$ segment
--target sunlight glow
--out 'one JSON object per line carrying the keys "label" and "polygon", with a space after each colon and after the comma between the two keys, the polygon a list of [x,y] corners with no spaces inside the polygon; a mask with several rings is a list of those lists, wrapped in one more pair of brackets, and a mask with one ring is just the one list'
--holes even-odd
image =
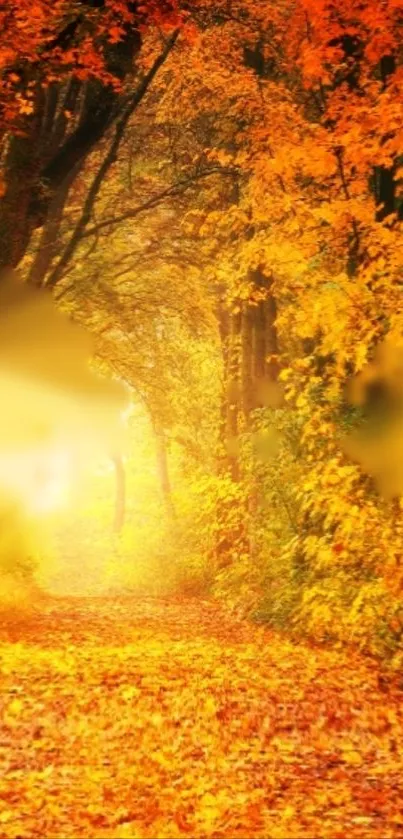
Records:
{"label": "sunlight glow", "polygon": [[73,482],[73,460],[72,455],[68,450],[52,446],[40,446],[1,453],[0,459],[0,483],[7,492],[19,499],[28,510],[39,514],[48,512],[66,505],[69,500],[69,495]]}
{"label": "sunlight glow", "polygon": [[84,470],[93,469],[101,457],[106,459],[114,452],[121,452],[124,445],[126,417],[130,411],[130,398],[123,382],[99,376],[91,366],[92,344],[90,336],[64,314],[57,310],[48,294],[20,283],[11,275],[0,288],[0,464],[0,487],[22,503],[26,509],[41,513],[68,505],[72,487]]}

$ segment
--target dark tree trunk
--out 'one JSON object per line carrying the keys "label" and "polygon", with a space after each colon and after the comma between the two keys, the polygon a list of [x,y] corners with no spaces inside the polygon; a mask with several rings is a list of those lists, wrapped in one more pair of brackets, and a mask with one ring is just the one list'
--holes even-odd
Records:
{"label": "dark tree trunk", "polygon": [[394,179],[397,169],[396,163],[392,167],[388,168],[384,167],[376,167],[374,174],[376,198],[377,203],[376,220],[380,222],[396,211],[396,183]]}
{"label": "dark tree trunk", "polygon": [[[68,84],[52,84],[45,95],[36,70],[32,80],[36,83],[36,94],[33,114],[23,118],[21,126],[22,134],[10,137],[4,168],[7,188],[0,210],[0,268],[17,266],[27,250],[33,232],[45,223],[52,202],[58,202],[58,194],[65,189],[66,180],[71,184],[88,155],[104,135],[122,107],[122,98],[112,89],[96,79],[83,85],[72,78]],[[126,36],[119,44],[108,46],[106,69],[123,81],[132,66],[133,58],[141,48],[141,37],[132,23],[127,27]],[[66,115],[66,110],[71,112],[70,122]]]}
{"label": "dark tree trunk", "polygon": [[[238,450],[239,434],[242,419],[245,428],[250,427],[250,413],[255,408],[269,403],[265,395],[265,385],[278,384],[279,363],[278,358],[278,341],[275,321],[277,316],[276,303],[271,289],[272,281],[260,268],[250,272],[249,278],[256,290],[262,294],[262,299],[255,304],[244,303],[239,305],[239,311],[231,314],[222,302],[217,311],[223,358],[224,380],[224,401],[221,418],[221,447],[229,453],[221,465],[225,473],[229,472],[234,482],[239,482],[241,477]],[[251,556],[255,550],[253,533],[250,524],[258,508],[259,487],[257,479],[251,491],[244,517],[241,510],[238,524],[229,528],[228,502],[221,498],[216,507],[217,531],[214,558],[219,569],[231,563],[234,546]],[[275,398],[275,406],[281,404],[280,398]]]}
{"label": "dark tree trunk", "polygon": [[64,210],[68,197],[71,186],[77,175],[77,171],[73,170],[55,195],[49,206],[46,221],[43,228],[35,254],[34,260],[28,273],[27,282],[37,287],[41,287],[45,284],[45,279],[51,268],[54,259],[60,252],[62,245],[60,237]]}
{"label": "dark tree trunk", "polygon": [[35,185],[39,193],[39,182],[40,162],[38,158],[38,150],[36,146],[36,138],[40,118],[38,114],[31,124],[25,137],[11,137],[4,167],[7,180],[7,191],[2,201],[0,213],[0,268],[17,266],[27,249],[32,231],[31,218],[33,199],[35,192]]}
{"label": "dark tree trunk", "polygon": [[[256,289],[264,294],[264,298],[252,309],[253,315],[253,384],[254,400],[253,407],[261,407],[265,405],[276,407],[282,403],[281,392],[278,382],[280,367],[278,359],[279,353],[278,338],[276,326],[277,310],[276,301],[272,292],[272,279],[265,274],[261,268],[249,273]],[[273,384],[277,384],[277,390],[273,389]],[[270,392],[272,397],[270,402]]]}
{"label": "dark tree trunk", "polygon": [[[399,219],[403,219],[403,204],[397,202],[397,185],[395,179],[398,166],[396,159],[390,167],[380,166],[376,167],[374,171],[374,188],[377,205],[376,220],[381,221],[393,213],[397,211]],[[382,57],[380,61],[379,70],[383,88],[385,91],[390,79],[396,71],[396,60],[395,56],[390,54]],[[385,136],[384,141],[389,138]]]}

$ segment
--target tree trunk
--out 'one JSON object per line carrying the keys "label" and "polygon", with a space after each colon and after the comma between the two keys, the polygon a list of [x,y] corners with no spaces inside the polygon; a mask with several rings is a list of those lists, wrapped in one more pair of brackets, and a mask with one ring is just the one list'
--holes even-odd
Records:
{"label": "tree trunk", "polygon": [[122,529],[125,519],[126,489],[126,479],[123,458],[119,455],[113,456],[113,461],[115,468],[116,489],[115,498],[115,508],[113,528],[115,533],[119,533]]}
{"label": "tree trunk", "polygon": [[246,302],[242,310],[241,339],[241,386],[242,406],[243,414],[246,426],[248,426],[250,413],[253,408],[254,401],[253,382],[253,310]]}
{"label": "tree trunk", "polygon": [[229,313],[223,301],[219,299],[216,312],[220,339],[220,344],[222,359],[222,390],[220,408],[220,419],[218,436],[219,458],[218,471],[220,472],[227,467],[227,454],[226,450],[227,442],[227,390],[229,357],[229,335],[230,331],[229,318]]}
{"label": "tree trunk", "polygon": [[0,268],[10,267],[15,268],[26,251],[32,231],[31,222],[32,207],[34,200],[34,195],[38,196],[40,189],[38,181],[40,168],[40,162],[38,158],[37,135],[40,129],[41,113],[38,112],[32,120],[24,136],[15,136],[10,139],[4,166],[5,175],[7,180],[7,189],[1,204],[0,217]]}
{"label": "tree trunk", "polygon": [[[0,208],[0,269],[16,267],[26,252],[33,232],[44,223],[53,200],[58,201],[59,191],[63,191],[67,178],[71,184],[88,155],[105,134],[122,106],[122,101],[111,86],[106,87],[101,81],[95,79],[85,84],[86,92],[84,101],[76,81],[51,85],[45,95],[37,69],[32,69],[32,81],[35,85],[34,113],[21,118],[21,135],[10,136],[8,151],[5,157],[5,178],[7,189]],[[130,70],[133,58],[141,49],[141,38],[133,23],[126,26],[126,36],[118,44],[108,45],[105,50],[107,71],[112,72],[122,81]],[[66,119],[64,101],[73,109],[70,122]]]}
{"label": "tree trunk", "polygon": [[[276,326],[277,310],[276,300],[270,289],[268,296],[264,302],[266,339],[266,356],[265,373],[271,381],[277,383],[280,370],[280,364],[278,359],[279,353],[278,335]],[[276,358],[270,358],[270,356],[276,356]]]}
{"label": "tree trunk", "polygon": [[266,323],[264,301],[260,301],[255,310],[254,317],[254,341],[253,364],[253,374],[254,380],[258,385],[264,382],[266,368]]}
{"label": "tree trunk", "polygon": [[66,204],[71,186],[77,175],[77,171],[73,170],[55,195],[49,207],[47,218],[42,231],[33,262],[27,276],[27,282],[37,287],[42,287],[45,283],[46,277],[52,266],[53,261],[60,251],[62,247],[62,243],[60,240],[60,235],[64,209]]}
{"label": "tree trunk", "polygon": [[233,481],[239,481],[240,476],[239,467],[239,459],[237,453],[237,449],[239,430],[239,416],[241,404],[241,388],[240,365],[241,345],[240,347],[241,335],[241,311],[232,314],[230,321],[229,354],[228,369],[227,398],[227,442],[229,446],[228,464]]}
{"label": "tree trunk", "polygon": [[[403,218],[403,203],[397,204],[397,186],[395,177],[398,167],[397,159],[393,163],[390,167],[380,166],[376,167],[374,173],[374,179],[375,195],[378,207],[376,213],[376,220],[381,221],[396,211],[400,220]],[[396,72],[396,59],[394,55],[385,55],[380,59],[379,69],[382,82],[383,90],[387,87],[389,79]],[[385,135],[384,142],[388,139]]]}
{"label": "tree trunk", "polygon": [[280,407],[283,403],[282,391],[278,381],[280,366],[278,359],[279,353],[278,338],[276,326],[277,310],[276,300],[272,292],[272,279],[264,274],[263,270],[259,268],[251,273],[250,277],[258,290],[264,293],[264,297],[253,310],[253,375],[254,407]]}
{"label": "tree trunk", "polygon": [[171,519],[175,519],[175,510],[172,495],[171,485],[169,471],[168,453],[165,433],[162,427],[154,423],[154,430],[156,445],[157,466],[159,477],[161,493],[167,513]]}

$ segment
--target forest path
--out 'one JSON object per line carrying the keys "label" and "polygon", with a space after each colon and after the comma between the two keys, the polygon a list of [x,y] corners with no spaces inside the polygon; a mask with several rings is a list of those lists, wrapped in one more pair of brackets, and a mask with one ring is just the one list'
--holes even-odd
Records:
{"label": "forest path", "polygon": [[183,837],[249,838],[326,837],[398,837],[403,832],[403,697],[396,689],[384,694],[379,688],[376,667],[354,655],[289,643],[280,636],[225,616],[215,605],[206,602],[137,600],[128,598],[61,598],[48,601],[42,613],[0,625],[0,837],[90,839],[106,837],[148,839]]}

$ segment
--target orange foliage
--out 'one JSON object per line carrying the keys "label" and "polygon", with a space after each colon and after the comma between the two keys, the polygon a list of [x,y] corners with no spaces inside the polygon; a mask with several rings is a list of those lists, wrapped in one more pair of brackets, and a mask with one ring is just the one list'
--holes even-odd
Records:
{"label": "orange foliage", "polygon": [[96,78],[106,85],[111,85],[119,91],[120,83],[115,73],[105,70],[105,49],[108,44],[116,44],[123,40],[129,29],[141,31],[153,24],[169,29],[181,22],[178,11],[176,0],[167,0],[163,3],[147,0],[138,5],[126,0],[111,0],[106,3],[83,2],[79,4],[66,0],[37,0],[33,3],[28,0],[9,0],[0,11],[0,68],[2,72],[0,83],[1,127],[6,130],[21,130],[18,117],[30,114],[39,106],[37,84],[39,80],[44,90],[53,82],[60,82],[72,76],[82,80]]}
{"label": "orange foliage", "polygon": [[[229,357],[227,412],[238,416],[230,441],[240,468],[217,483],[216,497],[198,473],[193,481],[206,503],[191,515],[212,533],[219,500],[232,554],[222,570],[223,581],[237,563],[243,597],[266,582],[267,618],[322,640],[339,640],[391,659],[397,671],[402,666],[403,504],[393,482],[393,499],[383,501],[367,474],[365,458],[353,458],[346,442],[355,418],[345,395],[347,382],[357,374],[356,391],[377,365],[364,370],[386,338],[393,347],[403,345],[402,272],[402,172],[403,120],[401,34],[402,0],[241,0],[161,5],[152,1],[136,6],[139,31],[152,19],[158,32],[176,23],[183,4],[190,19],[189,39],[179,39],[160,75],[156,101],[147,103],[158,127],[167,132],[174,176],[206,162],[227,176],[224,187],[215,180],[186,212],[175,217],[214,290],[219,287],[230,328],[221,348]],[[398,837],[402,831],[402,693],[392,685],[387,696],[377,667],[350,653],[296,646],[275,635],[233,623],[212,606],[76,600],[51,606],[42,617],[4,631],[1,672],[4,721],[2,747],[7,766],[0,782],[0,825],[5,839],[26,835],[130,837],[274,837]],[[117,83],[105,70],[101,43],[119,44],[124,25],[133,23],[128,3],[112,0],[102,13],[92,9],[76,45],[61,50],[51,42],[68,22],[74,3],[16,2],[0,18],[5,36],[0,53],[5,127],[19,128],[19,118],[35,116],[36,65],[46,86],[59,73]],[[270,357],[280,361],[287,409],[260,408],[255,438],[238,417],[241,361],[251,363],[246,337],[234,328],[234,318],[271,295],[275,303],[276,347]],[[291,445],[268,445],[264,465],[257,463],[258,432],[266,432],[270,421]],[[267,280],[261,301],[249,276],[256,269]],[[400,425],[391,457],[403,474]],[[139,342],[156,346],[155,333],[139,328]],[[27,85],[21,83],[19,63],[32,71]],[[248,542],[239,520],[256,528]],[[165,392],[158,407],[173,411]],[[124,310],[131,331],[133,309]],[[146,49],[138,67],[151,61]]]}
{"label": "orange foliage", "polygon": [[0,781],[0,835],[5,839],[21,836],[100,837],[107,839],[145,839],[183,837],[285,837],[321,836],[325,839],[400,836],[402,827],[402,694],[393,687],[386,696],[377,670],[355,656],[287,643],[271,633],[235,623],[214,606],[190,601],[77,600],[56,602],[41,616],[2,629],[1,678],[3,772]]}
{"label": "orange foliage", "polygon": [[[348,381],[361,372],[385,337],[398,354],[403,334],[403,313],[401,301],[403,199],[402,194],[403,115],[401,38],[402,2],[311,0],[275,3],[239,0],[228,9],[223,1],[196,43],[185,46],[179,58],[178,81],[168,91],[160,107],[162,119],[169,113],[185,128],[193,119],[207,122],[215,117],[216,133],[202,151],[208,159],[235,174],[237,195],[229,199],[223,192],[187,217],[189,234],[199,238],[201,252],[212,260],[211,275],[224,289],[233,314],[238,316],[242,302],[254,296],[247,272],[258,267],[270,278],[277,309],[276,321],[289,420],[274,416],[273,423],[293,425],[299,440],[299,454],[291,492],[296,533],[282,549],[283,570],[287,564],[302,602],[295,615],[314,636],[353,639],[374,652],[388,655],[401,648],[403,571],[399,560],[403,521],[400,495],[403,458],[400,430],[393,427],[393,440],[382,439],[373,459],[396,470],[385,503],[377,491],[389,482],[372,483],[376,470],[368,467],[369,457],[353,457],[345,438],[356,419],[346,396]],[[287,475],[286,463],[278,459],[279,475]],[[185,71],[190,84],[182,85]],[[270,543],[266,560],[270,568]]]}

